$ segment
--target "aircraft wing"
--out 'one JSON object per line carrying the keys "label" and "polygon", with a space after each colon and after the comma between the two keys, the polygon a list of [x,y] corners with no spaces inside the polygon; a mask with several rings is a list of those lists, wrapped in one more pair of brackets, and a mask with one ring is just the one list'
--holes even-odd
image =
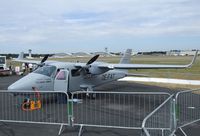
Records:
{"label": "aircraft wing", "polygon": [[31,60],[19,59],[16,59],[12,60],[12,61],[24,63],[36,64],[37,65],[41,63],[41,61]]}
{"label": "aircraft wing", "polygon": [[[12,61],[24,63],[33,64],[37,65],[41,65],[41,61],[33,60],[19,59],[16,59],[12,60]],[[51,63],[54,62],[58,62],[56,61],[46,61],[45,64]]]}
{"label": "aircraft wing", "polygon": [[24,59],[24,54],[25,53],[21,52],[18,57],[18,58],[12,60],[12,61],[17,62],[26,63],[31,64],[40,65],[45,62],[45,64],[51,63],[54,62],[58,62],[56,61],[47,61],[47,60],[49,56],[49,54],[45,55],[43,59],[41,60],[36,60]]}
{"label": "aircraft wing", "polygon": [[196,51],[196,53],[194,57],[191,62],[192,63],[190,63],[186,65],[168,65],[152,64],[102,64],[98,65],[98,67],[104,69],[104,68],[109,69],[182,69],[191,67],[195,61],[198,55],[198,51]]}

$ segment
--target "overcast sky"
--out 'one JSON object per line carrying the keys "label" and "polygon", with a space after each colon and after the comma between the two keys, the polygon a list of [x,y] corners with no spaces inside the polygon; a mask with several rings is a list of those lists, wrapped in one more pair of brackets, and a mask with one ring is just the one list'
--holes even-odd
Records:
{"label": "overcast sky", "polygon": [[22,51],[26,51],[30,48],[35,53],[75,52],[82,51],[90,52],[93,51],[103,51],[105,47],[108,47],[109,51],[117,51],[124,50],[127,48],[131,48],[136,51],[168,50],[173,49],[200,49],[200,0],[0,0],[0,53],[18,53]]}

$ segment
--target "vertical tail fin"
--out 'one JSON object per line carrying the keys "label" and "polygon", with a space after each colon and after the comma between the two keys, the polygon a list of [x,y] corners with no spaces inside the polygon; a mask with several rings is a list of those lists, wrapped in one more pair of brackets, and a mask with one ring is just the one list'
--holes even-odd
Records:
{"label": "vertical tail fin", "polygon": [[24,52],[21,52],[18,57],[17,59],[20,60],[24,59]]}
{"label": "vertical tail fin", "polygon": [[131,61],[132,49],[127,49],[120,61],[120,64],[129,64]]}

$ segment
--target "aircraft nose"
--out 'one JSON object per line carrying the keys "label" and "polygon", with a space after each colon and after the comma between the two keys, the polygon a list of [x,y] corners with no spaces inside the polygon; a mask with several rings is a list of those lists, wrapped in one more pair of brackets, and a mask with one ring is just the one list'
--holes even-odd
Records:
{"label": "aircraft nose", "polygon": [[41,90],[50,90],[51,87],[53,83],[51,80],[51,78],[44,75],[39,74],[35,73],[31,73],[26,76],[20,79],[14,83],[12,84],[8,87],[8,91],[18,90],[19,91],[24,90],[22,91],[27,91],[32,90],[32,87],[35,87]]}
{"label": "aircraft nose", "polygon": [[[24,90],[25,86],[23,85],[22,87],[20,83],[19,85],[17,81],[16,83],[11,84],[8,88],[8,90]],[[25,82],[24,84],[26,84]],[[30,89],[29,88],[29,90],[30,90]]]}
{"label": "aircraft nose", "polygon": [[13,90],[20,90],[18,91],[22,90],[29,91],[27,90],[32,90],[32,87],[37,87],[36,80],[42,76],[38,75],[37,75],[33,73],[31,73],[26,76],[20,79],[14,83],[9,86],[8,89],[8,90],[12,91]]}
{"label": "aircraft nose", "polygon": [[27,77],[24,77],[20,79],[14,83],[9,86],[8,89],[8,90],[12,91],[10,90],[32,90],[32,85],[29,78],[28,80]]}
{"label": "aircraft nose", "polygon": [[17,89],[16,85],[12,84],[8,87],[8,90],[17,90]]}

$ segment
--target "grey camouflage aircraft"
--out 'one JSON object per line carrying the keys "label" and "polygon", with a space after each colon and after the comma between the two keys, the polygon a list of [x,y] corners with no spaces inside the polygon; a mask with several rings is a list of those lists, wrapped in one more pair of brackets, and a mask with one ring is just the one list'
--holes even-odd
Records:
{"label": "grey camouflage aircraft", "polygon": [[83,90],[88,91],[93,91],[93,88],[98,86],[130,75],[133,76],[137,76],[137,74],[129,74],[127,69],[182,69],[191,67],[195,61],[198,54],[198,50],[190,64],[184,65],[168,65],[146,64],[130,64],[131,57],[132,51],[131,49],[127,49],[120,61],[119,64],[113,64],[102,62],[96,62],[99,56],[98,54],[92,58],[86,63],[56,62],[58,61],[47,61],[48,55],[43,58],[42,61],[26,60],[21,58],[13,60],[24,63],[30,63],[38,65],[37,69],[31,73],[20,79],[8,87],[8,90],[12,91],[17,90],[23,90],[25,91],[30,90],[34,87],[38,88],[38,90],[43,91],[62,91],[71,92]]}

